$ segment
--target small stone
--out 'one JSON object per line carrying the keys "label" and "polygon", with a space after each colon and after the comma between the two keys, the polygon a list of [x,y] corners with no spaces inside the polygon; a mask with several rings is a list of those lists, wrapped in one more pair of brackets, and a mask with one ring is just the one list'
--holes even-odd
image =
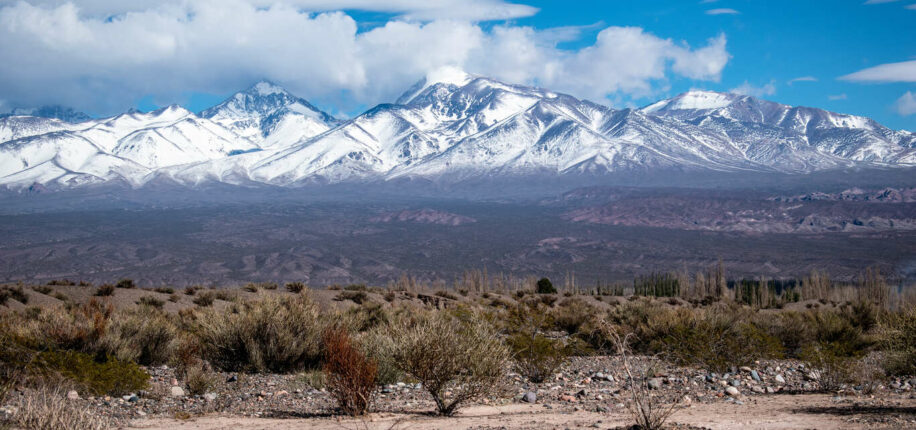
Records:
{"label": "small stone", "polygon": [[662,385],[662,380],[659,378],[652,378],[648,380],[648,387],[651,389],[660,389]]}
{"label": "small stone", "polygon": [[136,395],[130,395],[127,400],[127,401],[131,403],[135,403],[139,401],[139,397]]}
{"label": "small stone", "polygon": [[757,385],[756,385],[752,387],[751,386],[751,390],[756,393],[761,394],[765,392],[764,388],[761,387]]}
{"label": "small stone", "polygon": [[281,390],[274,393],[275,398],[276,397],[281,397],[285,396],[289,394],[286,390]]}
{"label": "small stone", "polygon": [[67,392],[67,399],[72,400],[77,400],[79,399],[79,395],[77,391],[73,390],[71,390]]}
{"label": "small stone", "polygon": [[179,381],[177,379],[173,378],[170,380],[170,384],[173,386],[175,386],[179,385]]}
{"label": "small stone", "polygon": [[213,393],[207,393],[204,395],[204,399],[211,402],[216,400],[217,396],[217,394]]}
{"label": "small stone", "polygon": [[577,402],[577,399],[573,396],[565,394],[560,396],[559,400],[571,403],[573,403]]}
{"label": "small stone", "polygon": [[772,394],[776,392],[776,391],[773,387],[767,386],[765,391],[766,391],[767,394]]}
{"label": "small stone", "polygon": [[185,392],[184,389],[178,386],[172,386],[170,390],[170,395],[173,397],[181,397],[185,396]]}
{"label": "small stone", "polygon": [[714,374],[707,374],[705,377],[706,382],[710,383],[714,383],[716,379],[715,378]]}
{"label": "small stone", "polygon": [[523,395],[522,400],[523,401],[527,403],[536,403],[537,399],[536,393],[531,391],[527,392]]}
{"label": "small stone", "polygon": [[733,379],[728,383],[733,387],[740,387],[741,385],[741,381],[737,379]]}
{"label": "small stone", "polygon": [[756,370],[752,370],[750,373],[752,378],[756,381],[759,382],[761,381],[761,378]]}
{"label": "small stone", "polygon": [[746,366],[741,366],[739,370],[740,370],[743,372],[749,373],[753,370],[750,367]]}
{"label": "small stone", "polygon": [[740,393],[738,389],[732,386],[730,386],[725,389],[725,392],[730,396],[735,397],[739,395]]}
{"label": "small stone", "polygon": [[137,415],[142,417],[147,415],[147,413],[141,410],[136,411]]}
{"label": "small stone", "polygon": [[238,380],[238,379],[237,375],[233,374],[234,375],[230,375],[226,380],[227,383],[237,382]]}
{"label": "small stone", "polygon": [[779,384],[783,385],[787,382],[781,374],[777,374],[774,379]]}

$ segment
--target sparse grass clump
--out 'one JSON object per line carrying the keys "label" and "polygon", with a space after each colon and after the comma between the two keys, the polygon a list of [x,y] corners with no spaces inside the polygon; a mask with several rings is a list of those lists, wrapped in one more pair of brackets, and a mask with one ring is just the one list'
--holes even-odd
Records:
{"label": "sparse grass clump", "polygon": [[165,305],[164,301],[153,296],[143,296],[135,303],[142,306],[148,306],[161,309]]}
{"label": "sparse grass clump", "polygon": [[206,292],[196,296],[192,301],[196,305],[202,307],[208,307],[212,305],[216,298],[212,292]]}
{"label": "sparse grass clump", "polygon": [[141,306],[136,308],[124,309],[113,314],[104,333],[99,339],[97,351],[114,356],[120,360],[134,362],[144,365],[157,365],[169,363],[179,331],[173,319],[156,307]]}
{"label": "sparse grass clump", "polygon": [[156,287],[158,288],[154,288],[154,291],[159,293],[166,294],[172,294],[176,291],[173,288],[169,287]]}
{"label": "sparse grass clump", "polygon": [[136,285],[132,279],[125,278],[118,281],[116,285],[117,288],[127,289],[131,289],[136,288]]}
{"label": "sparse grass clump", "polygon": [[368,294],[364,291],[341,291],[333,300],[340,301],[344,301],[348,300],[352,301],[357,304],[362,304],[368,301]]}
{"label": "sparse grass clump", "polygon": [[394,340],[396,347],[394,358],[404,371],[418,380],[435,401],[439,414],[447,416],[453,415],[461,405],[493,395],[503,394],[504,377],[509,363],[509,350],[491,325],[478,319],[461,320],[445,312],[435,312],[401,320],[390,326],[389,334]]}
{"label": "sparse grass clump", "polygon": [[206,362],[198,360],[183,369],[185,385],[188,389],[189,394],[194,395],[203,395],[213,390],[218,382],[217,376]]}
{"label": "sparse grass clump", "polygon": [[108,418],[93,412],[87,407],[71,401],[65,398],[63,390],[43,387],[36,390],[28,390],[16,401],[16,411],[12,417],[12,423],[16,428],[24,430],[106,430],[113,427],[113,423]]}

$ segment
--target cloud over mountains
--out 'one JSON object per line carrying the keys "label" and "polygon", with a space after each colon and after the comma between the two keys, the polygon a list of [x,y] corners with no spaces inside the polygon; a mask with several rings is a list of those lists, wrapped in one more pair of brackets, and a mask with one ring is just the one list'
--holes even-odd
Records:
{"label": "cloud over mountains", "polygon": [[[538,29],[504,23],[481,25],[480,21],[512,19],[536,14],[537,8],[495,0],[396,1],[392,2],[301,0],[274,3],[262,0],[144,1],[133,2],[32,0],[16,2],[0,0],[0,83],[3,106],[10,107],[60,103],[101,114],[120,111],[148,95],[161,105],[182,100],[191,91],[223,94],[257,79],[270,79],[312,99],[336,101],[342,110],[391,99],[417,78],[441,66],[450,65],[511,82],[544,86],[600,101],[606,97],[651,95],[673,77],[717,81],[730,58],[724,34],[711,34],[705,46],[696,47],[633,27],[607,27],[600,31],[593,43],[577,49],[561,49],[557,29]],[[376,11],[392,18],[369,29],[350,15],[333,9]]]}

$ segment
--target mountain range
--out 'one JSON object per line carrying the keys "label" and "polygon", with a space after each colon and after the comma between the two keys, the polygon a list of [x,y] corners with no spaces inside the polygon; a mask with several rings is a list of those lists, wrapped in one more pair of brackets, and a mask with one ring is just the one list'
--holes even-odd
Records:
{"label": "mountain range", "polygon": [[381,104],[349,120],[337,119],[273,83],[261,82],[198,114],[175,105],[146,113],[131,111],[109,118],[95,119],[61,107],[13,112],[0,118],[0,187],[16,190],[36,186],[63,188],[120,182],[137,188],[155,181],[190,186],[213,182],[244,185],[262,184],[292,186],[313,183],[367,182],[409,178],[454,181],[472,178],[536,175],[600,175],[613,172],[678,170],[683,171],[770,172],[803,173],[850,167],[916,167],[916,133],[888,129],[872,119],[806,107],[793,107],[738,94],[694,90],[638,109],[615,109],[544,89],[510,84],[452,69],[441,69],[420,80],[392,104]]}

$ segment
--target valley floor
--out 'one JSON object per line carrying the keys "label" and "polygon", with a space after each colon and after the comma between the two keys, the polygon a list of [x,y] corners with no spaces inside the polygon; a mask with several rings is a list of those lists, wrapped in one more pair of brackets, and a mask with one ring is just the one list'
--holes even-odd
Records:
{"label": "valley floor", "polygon": [[[603,413],[585,411],[566,405],[548,407],[543,404],[511,404],[502,406],[476,406],[460,411],[457,417],[443,418],[420,414],[374,413],[363,419],[323,417],[276,419],[213,415],[184,420],[163,418],[134,420],[129,427],[151,430],[164,429],[211,430],[228,428],[249,430],[260,429],[280,430],[305,428],[314,429],[403,429],[411,428],[462,429],[542,429],[565,428],[607,428],[624,427],[631,422],[627,411],[622,408]],[[686,407],[675,414],[670,421],[679,425],[715,429],[887,429],[916,428],[916,398],[896,396],[878,398],[862,397],[837,397],[827,394],[809,394],[793,395],[775,394],[747,399],[742,403],[723,401],[711,403],[697,403]]]}

